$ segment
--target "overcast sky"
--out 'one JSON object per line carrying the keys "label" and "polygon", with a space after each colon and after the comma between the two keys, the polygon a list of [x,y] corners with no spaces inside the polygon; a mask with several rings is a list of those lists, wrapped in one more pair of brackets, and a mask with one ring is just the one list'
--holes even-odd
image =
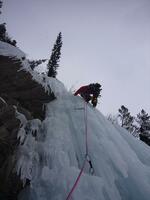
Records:
{"label": "overcast sky", "polygon": [[65,84],[68,89],[72,87],[76,90],[79,86],[93,82],[98,82],[102,84],[102,97],[99,101],[100,103],[98,107],[105,115],[110,113],[114,114],[117,113],[118,109],[122,104],[129,108],[131,114],[135,115],[143,108],[150,114],[150,24],[150,0],[4,0],[2,11],[1,22],[6,21],[8,32],[18,42],[18,46],[26,53],[28,57],[36,59],[41,58],[49,58],[54,43],[59,32],[61,31],[63,36],[62,56],[60,62],[60,67],[58,71],[58,78]]}

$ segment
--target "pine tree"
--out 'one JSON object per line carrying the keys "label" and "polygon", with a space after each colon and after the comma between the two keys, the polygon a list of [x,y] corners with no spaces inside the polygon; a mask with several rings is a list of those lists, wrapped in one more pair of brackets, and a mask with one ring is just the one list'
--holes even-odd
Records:
{"label": "pine tree", "polygon": [[134,129],[134,124],[133,126],[134,118],[135,117],[131,116],[131,115],[127,108],[126,108],[123,104],[119,110],[118,109],[119,113],[118,117],[120,120],[121,126],[128,130],[130,133],[133,133]]}
{"label": "pine tree", "polygon": [[136,120],[139,125],[138,133],[139,132],[140,139],[150,146],[150,117],[148,113],[146,113],[146,112],[143,108],[141,111],[137,116]]}
{"label": "pine tree", "polygon": [[[2,4],[4,3],[0,0],[0,8],[2,8]],[[1,10],[0,13],[1,15]]]}
{"label": "pine tree", "polygon": [[53,77],[55,78],[57,74],[57,69],[59,66],[59,64],[58,64],[61,54],[62,40],[62,36],[61,32],[60,32],[57,37],[56,41],[52,50],[52,55],[51,53],[50,59],[47,66],[48,70],[47,76],[48,75],[49,77]]}
{"label": "pine tree", "polygon": [[0,23],[0,41],[5,41],[6,35],[6,23],[2,23],[1,25]]}
{"label": "pine tree", "polygon": [[0,23],[0,41],[2,41],[10,44],[14,46],[16,46],[17,43],[16,40],[12,40],[9,36],[6,29],[6,23],[2,23],[1,25]]}
{"label": "pine tree", "polygon": [[[0,23],[0,41],[2,41],[10,44],[14,46],[16,46],[17,43],[16,40],[12,40],[9,36],[6,29],[6,23],[2,23],[1,25]],[[0,0],[0,8],[2,8],[2,6],[3,2]],[[1,15],[1,10],[0,13]]]}

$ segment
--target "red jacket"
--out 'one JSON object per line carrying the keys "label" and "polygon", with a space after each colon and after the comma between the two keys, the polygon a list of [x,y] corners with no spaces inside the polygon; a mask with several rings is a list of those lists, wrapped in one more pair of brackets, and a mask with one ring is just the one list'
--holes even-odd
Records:
{"label": "red jacket", "polygon": [[89,93],[89,85],[85,85],[87,86],[83,86],[78,89],[74,94],[75,96],[82,93]]}

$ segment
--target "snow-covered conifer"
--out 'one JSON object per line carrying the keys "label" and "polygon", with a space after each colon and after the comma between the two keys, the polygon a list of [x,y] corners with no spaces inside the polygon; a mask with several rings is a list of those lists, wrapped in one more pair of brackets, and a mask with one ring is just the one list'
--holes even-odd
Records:
{"label": "snow-covered conifer", "polygon": [[61,32],[60,32],[57,37],[56,41],[52,50],[52,55],[51,53],[50,59],[47,66],[48,70],[48,73],[47,73],[49,77],[53,77],[55,78],[57,74],[57,69],[59,66],[58,62],[59,62],[60,57],[61,53],[62,41],[62,36]]}
{"label": "snow-covered conifer", "polygon": [[134,121],[134,117],[132,116],[131,115],[127,108],[126,108],[123,104],[119,110],[118,109],[119,113],[118,116],[121,126],[125,128],[126,129],[131,133],[134,131],[134,127],[133,123]]}
{"label": "snow-covered conifer", "polygon": [[[0,8],[2,8],[2,1],[0,1]],[[1,15],[1,10],[0,13]]]}
{"label": "snow-covered conifer", "polygon": [[148,113],[146,113],[146,112],[143,108],[141,111],[137,116],[136,120],[139,125],[139,130],[138,128],[139,135],[141,140],[145,142],[146,144],[150,145],[150,117]]}

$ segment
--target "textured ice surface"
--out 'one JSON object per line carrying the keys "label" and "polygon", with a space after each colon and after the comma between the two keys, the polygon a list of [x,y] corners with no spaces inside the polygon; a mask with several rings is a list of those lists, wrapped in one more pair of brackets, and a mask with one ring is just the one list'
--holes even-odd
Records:
{"label": "textured ice surface", "polygon": [[[47,111],[45,120],[42,122],[39,135],[44,135],[36,140],[31,136],[27,139],[27,143],[22,146],[34,146],[31,151],[29,147],[27,152],[32,154],[31,158],[26,160],[27,178],[31,179],[31,186],[26,188],[20,195],[20,200],[65,200],[79,173],[83,163],[85,155],[85,132],[84,109],[84,102],[80,97],[76,97],[66,92],[61,92],[61,86],[63,91],[64,87],[60,85],[55,85],[58,81],[54,81],[55,92],[59,94],[57,100],[50,102],[47,106]],[[72,200],[140,200],[149,200],[150,192],[150,150],[148,146],[136,139],[125,130],[116,125],[112,125],[99,111],[88,104],[87,110],[88,138],[89,153],[94,169],[94,175],[89,174],[89,164],[87,163],[82,176],[72,196]],[[28,165],[33,167],[29,178],[28,171],[29,169]],[[25,173],[24,173],[24,180],[26,175]],[[20,159],[22,156],[20,153]]]}

